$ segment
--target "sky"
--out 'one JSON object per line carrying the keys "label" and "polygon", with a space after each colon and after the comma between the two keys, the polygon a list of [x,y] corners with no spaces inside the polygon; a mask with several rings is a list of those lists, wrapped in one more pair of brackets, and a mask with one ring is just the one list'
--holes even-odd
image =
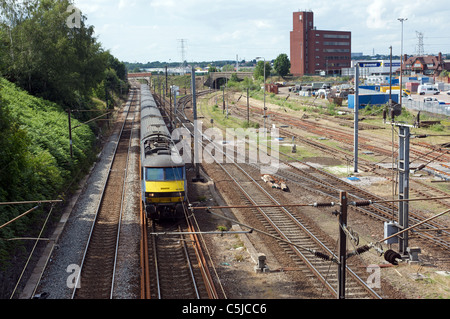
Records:
{"label": "sky", "polygon": [[323,0],[244,0],[102,0],[74,0],[74,4],[87,18],[86,24],[94,26],[96,34],[104,49],[108,50],[121,61],[146,63],[154,61],[169,62],[181,62],[184,53],[185,60],[189,62],[228,60],[250,60],[260,57],[267,60],[274,59],[281,53],[290,54],[290,32],[292,28],[293,11],[314,11],[314,24],[318,30],[339,30],[352,32],[352,53],[360,52],[366,55],[379,54],[389,54],[389,47],[392,46],[394,55],[401,55],[402,24],[397,18],[408,18],[403,23],[403,54],[416,54],[419,41],[416,32],[422,32],[425,54],[450,53],[450,6],[448,0],[413,0],[403,1],[381,0],[343,0],[339,1]]}

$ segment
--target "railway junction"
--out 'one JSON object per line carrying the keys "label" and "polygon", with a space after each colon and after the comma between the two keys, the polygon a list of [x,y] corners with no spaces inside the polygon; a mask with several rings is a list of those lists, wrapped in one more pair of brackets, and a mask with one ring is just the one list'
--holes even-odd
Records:
{"label": "railway junction", "polygon": [[[107,141],[97,162],[48,245],[49,249],[42,257],[19,298],[84,299],[302,299],[386,299],[449,298],[449,262],[448,210],[450,205],[447,183],[431,183],[432,175],[417,173],[411,181],[410,197],[427,201],[410,202],[410,226],[415,228],[409,232],[410,254],[401,260],[397,254],[398,244],[385,244],[384,223],[397,220],[396,179],[390,168],[379,164],[389,162],[395,142],[390,140],[390,131],[361,126],[360,149],[362,155],[358,174],[349,174],[352,133],[351,123],[327,117],[305,118],[305,114],[268,104],[269,126],[279,128],[281,140],[294,141],[297,153],[291,152],[293,143],[281,143],[278,172],[270,176],[262,176],[258,165],[243,163],[203,163],[199,166],[187,165],[189,204],[185,208],[186,218],[181,221],[155,223],[144,218],[140,196],[139,137],[139,84],[135,81],[132,93],[117,117],[116,128]],[[194,102],[191,94],[178,101],[176,126],[192,133],[195,116],[203,120],[205,130],[211,127],[221,128],[214,105],[219,92],[198,91]],[[413,141],[411,147],[411,161],[419,166],[439,157],[441,173],[446,174],[450,159],[448,150],[434,148],[426,143]],[[248,108],[239,96],[229,96],[233,103],[229,113],[235,122],[246,120]],[[263,124],[263,104],[251,99],[251,121]],[[169,100],[153,94],[168,118],[172,117]],[[339,270],[343,255],[347,263]],[[98,232],[100,236],[99,245],[95,244]],[[112,220],[111,211],[118,211]],[[104,220],[102,210],[108,212]],[[283,183],[287,188],[278,187]]]}

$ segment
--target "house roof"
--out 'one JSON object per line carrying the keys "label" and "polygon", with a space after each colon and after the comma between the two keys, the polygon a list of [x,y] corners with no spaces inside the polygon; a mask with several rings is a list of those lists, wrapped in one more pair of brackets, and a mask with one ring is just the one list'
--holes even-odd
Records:
{"label": "house roof", "polygon": [[[432,55],[418,56],[413,56],[408,58],[404,63],[405,67],[404,68],[414,71],[418,71],[422,72],[429,71],[426,73],[439,73],[445,69],[448,69],[450,66],[447,62],[447,60],[442,59],[442,55],[440,54],[437,56]],[[400,71],[400,68],[395,71],[398,72]]]}

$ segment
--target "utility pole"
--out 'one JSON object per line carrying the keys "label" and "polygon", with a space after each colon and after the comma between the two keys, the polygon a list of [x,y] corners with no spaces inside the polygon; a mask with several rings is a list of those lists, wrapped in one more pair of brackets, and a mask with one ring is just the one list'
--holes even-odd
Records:
{"label": "utility pole", "polygon": [[355,97],[354,99],[355,103],[354,108],[354,172],[357,173],[358,171],[358,137],[359,131],[358,133],[359,127],[358,128],[359,122],[359,64],[356,64],[355,69]]}
{"label": "utility pole", "polygon": [[249,109],[249,86],[247,89],[247,123],[249,126],[249,115],[250,117],[249,112],[250,114]]}
{"label": "utility pole", "polygon": [[[167,94],[167,89],[169,88],[168,85],[168,68],[169,67],[165,66],[165,79],[166,83],[165,86],[166,90],[164,94],[166,98]],[[171,101],[170,102],[171,104]]]}
{"label": "utility pole", "polygon": [[73,146],[72,135],[71,118],[71,112],[70,108],[66,111],[68,111],[68,117],[69,129],[69,133],[70,149],[70,155],[72,159],[73,157]]}
{"label": "utility pole", "polygon": [[225,112],[225,85],[223,85],[223,115]]}
{"label": "utility pole", "polygon": [[266,66],[265,57],[264,59],[264,134],[266,134],[266,109],[267,111],[266,104]]}
{"label": "utility pole", "polygon": [[407,18],[398,18],[398,19],[401,23],[402,28],[401,31],[401,63],[400,72],[401,70],[400,77],[400,81],[399,86],[400,88],[399,103],[401,106],[402,104],[403,87],[402,89],[403,82],[403,59],[404,61],[403,52],[403,22],[407,20]]}
{"label": "utility pole", "polygon": [[198,132],[197,106],[196,99],[196,92],[195,71],[193,65],[192,67],[192,81],[191,85],[192,93],[192,103],[194,122],[194,160],[195,172],[196,176],[194,177],[192,181],[194,182],[203,181],[202,177],[200,176],[199,167],[199,155],[200,149],[199,142],[199,136],[201,136],[201,132]]}
{"label": "utility pole", "polygon": [[[398,166],[399,174],[399,200],[406,200],[399,202],[399,225],[401,229],[407,229],[409,226],[409,204],[407,200],[409,199],[409,185],[410,163],[409,159],[410,145],[410,128],[406,125],[398,125],[399,129],[399,157],[398,161],[399,167]],[[399,250],[401,255],[407,255],[407,251],[409,239],[408,231],[399,236]]]}
{"label": "utility pole", "polygon": [[346,270],[346,251],[347,249],[346,244],[347,240],[345,230],[347,226],[347,192],[341,190],[340,195],[341,209],[339,217],[339,226],[340,224],[339,233],[339,254],[338,287],[338,299],[345,299],[345,292]]}
{"label": "utility pole", "polygon": [[389,107],[392,107],[392,46],[390,46],[390,79],[389,88],[390,86],[389,93]]}

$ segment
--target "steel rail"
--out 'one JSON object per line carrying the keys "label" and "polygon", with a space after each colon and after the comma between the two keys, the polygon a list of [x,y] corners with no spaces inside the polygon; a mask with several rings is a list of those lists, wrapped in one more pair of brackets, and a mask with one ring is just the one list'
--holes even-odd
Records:
{"label": "steel rail", "polygon": [[[332,256],[337,258],[335,254],[330,250],[299,221],[285,208],[281,207],[282,210],[304,231],[320,246],[324,249]],[[335,296],[337,296],[337,293],[334,289],[323,277],[300,251],[297,247],[293,247],[297,253],[305,262],[316,275],[325,285],[328,290]],[[381,299],[381,297],[372,289],[352,270],[346,265],[347,270],[349,270],[352,277],[363,286],[368,293],[374,298]],[[277,205],[283,206],[277,201],[268,193],[244,170],[237,164],[232,163],[237,167],[256,185]],[[227,174],[236,184],[250,201],[255,205],[257,204],[242,187],[234,178],[224,167],[222,164],[216,161],[216,162]],[[270,222],[280,235],[286,238],[286,240],[290,241],[288,238],[270,218],[261,208],[257,209],[262,212],[266,219]],[[208,137],[204,136],[201,131],[202,136],[211,142]],[[229,155],[222,151],[225,156],[229,156]],[[216,158],[212,155],[208,149],[208,151],[214,159]],[[182,125],[187,128],[184,124]]]}
{"label": "steel rail", "polygon": [[[127,154],[123,179],[122,188],[121,200],[118,226],[117,231],[117,237],[116,242],[114,262],[113,269],[113,274],[111,284],[111,288],[110,299],[113,299],[114,286],[117,261],[119,247],[120,235],[124,205],[126,193],[126,189],[128,172],[128,166],[130,158],[130,152],[133,136],[133,127],[135,122],[136,116],[136,105],[135,107],[133,117],[131,123],[130,132],[130,136],[127,149]],[[139,94],[137,94],[137,105],[139,100]],[[130,107],[131,109],[131,104]]]}
{"label": "steel rail", "polygon": [[[307,166],[313,170],[344,185],[353,191],[349,192],[349,195],[361,200],[365,199],[355,194],[355,192],[362,193],[369,198],[376,199],[377,201],[382,200],[382,198],[370,193],[340,179],[329,173],[302,162],[298,160],[294,159],[295,161]],[[371,209],[360,207],[355,207],[355,209],[384,222],[388,222],[391,221],[392,209],[392,205],[381,205],[378,203],[373,204]],[[282,162],[295,170],[301,171],[304,174],[306,174],[312,178],[308,181],[316,181],[321,188],[327,188],[332,189],[338,193],[340,189],[325,181],[309,174],[287,162],[283,161]],[[428,234],[416,234],[423,239],[428,240],[437,245],[447,249],[450,248],[450,242],[446,241],[439,237]],[[411,211],[410,216],[412,222],[420,222],[424,218]],[[434,229],[442,228],[442,225],[433,222],[430,224],[425,225]],[[302,140],[315,146],[312,141],[302,138]],[[292,157],[280,151],[279,153],[291,158]],[[323,193],[328,196],[332,196],[335,200],[338,196],[333,196],[329,194]],[[279,174],[274,175],[284,178],[286,177]],[[297,176],[298,178],[305,179],[305,177]],[[444,231],[445,234],[450,234],[450,232]],[[252,165],[256,167],[256,164],[249,164]],[[297,175],[291,172],[290,172],[290,174]],[[316,192],[318,190],[312,190]],[[184,125],[186,129],[188,128]]]}
{"label": "steel rail", "polygon": [[193,270],[193,268],[188,251],[186,241],[184,240],[184,236],[185,235],[181,234],[181,229],[179,225],[178,229],[180,233],[180,238],[183,244],[183,250],[185,254],[188,267],[192,281],[193,286],[195,291],[195,296],[196,294],[197,299],[200,299],[199,291],[197,285],[196,279]]}
{"label": "steel rail", "polygon": [[[313,266],[305,255],[301,253],[299,249],[296,246],[292,247],[313,272],[324,284],[327,289],[335,296],[337,296],[336,290],[331,286],[317,269]],[[305,232],[321,247],[329,253],[332,257],[337,258],[337,256],[330,250],[296,218],[285,208],[281,207],[282,210]],[[350,272],[351,276],[365,288],[372,297],[380,299],[382,298],[372,289],[358,276],[351,269]],[[237,164],[233,162],[233,165],[239,169],[261,190],[277,205],[283,206],[277,201],[268,193],[244,170]],[[258,205],[229,172],[224,167],[222,164],[217,161],[216,162],[236,184],[250,201],[256,206]],[[258,209],[280,235],[290,242],[289,238],[287,237],[270,217],[260,208]],[[202,136],[211,142],[213,142],[210,139],[202,134]],[[215,159],[209,150],[206,149],[209,154]],[[222,151],[222,154],[229,157],[229,155]],[[349,268],[347,265],[347,271]]]}
{"label": "steel rail", "polygon": [[119,142],[122,136],[133,101],[135,92],[133,92],[130,98],[130,103],[127,110],[121,129],[118,136],[117,142],[115,146],[113,156],[110,162],[108,169],[108,174],[104,184],[99,202],[91,228],[85,248],[75,284],[71,299],[75,299],[76,292],[80,282],[81,275],[85,262],[87,254],[93,233],[96,223],[98,219],[98,214],[103,201],[106,189],[106,186],[109,180],[111,174],[111,170],[115,159],[117,154],[117,151],[119,146]]}
{"label": "steel rail", "polygon": [[188,225],[188,229],[189,235],[193,244],[193,247],[195,251],[198,263],[207,292],[210,299],[219,299],[219,297],[216,289],[210,272],[207,266],[207,262],[203,252],[199,238],[199,234],[195,230],[195,228],[191,219],[196,217],[191,215],[188,207],[184,206],[184,212],[186,217],[186,221]]}

